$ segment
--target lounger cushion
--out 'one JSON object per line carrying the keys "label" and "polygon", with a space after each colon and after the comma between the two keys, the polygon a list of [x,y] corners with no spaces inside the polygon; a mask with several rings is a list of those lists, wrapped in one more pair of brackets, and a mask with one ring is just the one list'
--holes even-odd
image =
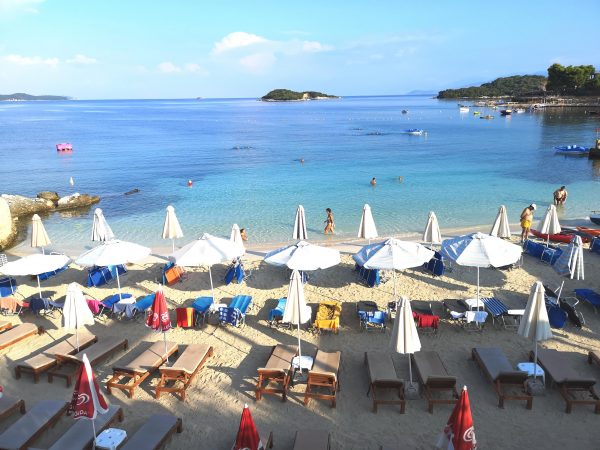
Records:
{"label": "lounger cushion", "polygon": [[528,376],[526,372],[515,371],[508,359],[501,349],[496,347],[486,348],[479,347],[474,349],[482,363],[489,376],[492,380],[496,380],[504,375],[511,376],[522,377],[524,382]]}
{"label": "lounger cushion", "polygon": [[296,432],[293,450],[329,450],[329,432],[322,430],[301,430]]}
{"label": "lounger cushion", "polygon": [[[162,340],[156,342],[149,348],[143,352],[129,363],[125,365],[115,366],[112,370],[119,371],[132,372],[142,374],[154,369],[161,365],[165,357],[165,344]],[[177,344],[170,342],[166,342],[167,353],[170,354],[177,350]]]}
{"label": "lounger cushion", "polygon": [[456,383],[456,377],[449,376],[447,371],[438,353],[434,351],[420,351],[412,355],[415,366],[423,384],[427,384],[430,380],[434,380],[438,381],[442,380],[446,380],[450,383]]}
{"label": "lounger cushion", "polygon": [[12,328],[0,334],[0,349],[7,347],[17,342],[25,337],[29,335],[38,334],[38,326],[32,323],[23,323]]}
{"label": "lounger cushion", "polygon": [[[49,348],[41,353],[34,356],[18,364],[18,367],[29,369],[32,371],[40,371],[55,364],[56,361],[54,357],[55,354],[68,355],[77,351],[77,340],[75,334]],[[84,331],[79,333],[79,344],[80,348],[85,347],[96,340],[96,336],[88,332]]]}
{"label": "lounger cushion", "polygon": [[549,376],[553,379],[555,383],[560,384],[567,382],[582,382],[593,386],[596,380],[583,377],[573,368],[565,354],[553,349],[538,349],[538,361],[544,368]]}
{"label": "lounger cushion", "polygon": [[268,370],[280,370],[286,372],[290,370],[292,359],[297,355],[298,347],[294,345],[289,345],[277,344],[273,350],[264,368]]}
{"label": "lounger cushion", "polygon": [[167,368],[170,371],[181,371],[190,374],[194,373],[200,364],[207,355],[210,350],[211,346],[207,344],[192,344],[187,346],[187,347],[174,363],[173,365]]}
{"label": "lounger cushion", "polygon": [[390,381],[400,381],[398,377],[392,360],[389,354],[381,352],[367,352],[366,355],[368,363],[368,369],[371,383],[375,382]]}
{"label": "lounger cushion", "polygon": [[337,378],[337,374],[339,370],[341,355],[341,351],[330,352],[326,352],[318,349],[311,372],[321,374],[330,375],[335,378]]}
{"label": "lounger cushion", "polygon": [[174,430],[179,419],[177,417],[170,415],[153,415],[129,438],[121,449],[122,450],[153,450],[158,447],[158,445],[170,432]]}

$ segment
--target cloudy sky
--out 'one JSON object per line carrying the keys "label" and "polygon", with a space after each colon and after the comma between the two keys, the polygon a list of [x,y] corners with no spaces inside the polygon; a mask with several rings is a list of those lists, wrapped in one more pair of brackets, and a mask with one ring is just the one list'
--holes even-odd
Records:
{"label": "cloudy sky", "polygon": [[600,46],[593,37],[600,14],[600,1],[594,0],[550,1],[444,1],[424,0],[419,2],[330,0],[293,2],[278,1],[108,0],[0,0],[0,93],[20,92],[65,95],[81,99],[138,98],[257,97],[274,88],[317,90],[340,95],[400,94],[415,90],[436,90],[492,80],[498,76],[544,72],[550,64],[594,64],[600,71]]}

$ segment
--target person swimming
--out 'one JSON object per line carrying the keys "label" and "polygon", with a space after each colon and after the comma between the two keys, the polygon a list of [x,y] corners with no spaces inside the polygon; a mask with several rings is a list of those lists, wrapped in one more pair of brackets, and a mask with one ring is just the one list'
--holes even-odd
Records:
{"label": "person swimming", "polygon": [[376,183],[376,179],[374,176],[370,182],[371,186],[376,186],[377,182]]}

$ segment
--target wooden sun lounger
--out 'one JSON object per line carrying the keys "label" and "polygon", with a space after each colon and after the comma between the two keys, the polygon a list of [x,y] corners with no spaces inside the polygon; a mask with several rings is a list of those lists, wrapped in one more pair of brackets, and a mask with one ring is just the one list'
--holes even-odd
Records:
{"label": "wooden sun lounger", "polygon": [[[438,353],[434,351],[420,351],[411,355],[417,374],[423,386],[424,393],[428,403],[428,412],[433,413],[434,404],[455,404],[459,398],[459,394],[456,388],[456,377],[450,376]],[[450,392],[451,398],[439,398],[434,395],[437,392],[446,392]]]}
{"label": "wooden sun lounger", "polygon": [[[258,381],[255,391],[257,400],[260,400],[263,393],[274,394],[282,393],[282,401],[286,400],[288,387],[290,382],[292,369],[292,359],[298,354],[298,347],[294,345],[289,345],[277,344],[273,348],[269,358],[265,366],[258,369]],[[269,383],[274,383],[278,386],[269,388]]]}
{"label": "wooden sun lounger", "polygon": [[167,440],[174,432],[181,433],[183,430],[182,419],[171,415],[153,415],[127,440],[121,450],[158,450],[165,444]]}
{"label": "wooden sun lounger", "polygon": [[[318,349],[312,369],[308,373],[307,384],[304,399],[304,404],[307,405],[311,398],[330,400],[332,404],[332,407],[336,407],[336,392],[340,389],[339,380],[339,375],[341,355],[341,351],[327,352]],[[313,391],[316,389],[322,388],[326,389],[327,393],[317,392]]]}
{"label": "wooden sun lounger", "polygon": [[[160,367],[161,379],[156,389],[155,398],[158,399],[162,392],[169,392],[178,393],[181,401],[185,401],[185,396],[186,390],[197,374],[209,357],[213,356],[213,347],[206,344],[190,344],[183,352],[173,364],[171,367]],[[169,386],[169,382],[173,382],[173,386]]]}
{"label": "wooden sun lounger", "polygon": [[23,323],[11,328],[4,332],[0,334],[0,350],[8,347],[22,340],[35,335],[43,333],[43,329],[32,323]]}
{"label": "wooden sun lounger", "polygon": [[79,367],[83,364],[83,355],[86,354],[92,367],[107,359],[121,348],[125,351],[128,347],[128,343],[127,339],[116,336],[109,336],[74,355],[58,352],[54,355],[58,364],[47,372],[48,382],[52,383],[54,377],[65,378],[67,388],[71,385],[73,378],[77,375]]}
{"label": "wooden sun lounger", "polygon": [[589,351],[588,358],[588,363],[591,364],[594,362],[596,362],[596,364],[600,365],[600,351]]}
{"label": "wooden sun lounger", "polygon": [[[595,414],[600,414],[600,398],[594,388],[596,379],[582,378],[571,365],[565,354],[553,349],[538,349],[538,364],[545,370],[546,374],[558,387],[560,393],[566,402],[566,414],[571,413],[573,404],[582,404],[593,405]],[[534,356],[534,352],[530,352],[530,358],[533,362]],[[582,398],[576,394],[582,394],[586,398]]]}
{"label": "wooden sun lounger", "polygon": [[24,400],[15,398],[7,395],[3,395],[0,399],[0,420],[11,415],[14,412],[19,411],[22,415],[26,412]]}
{"label": "wooden sun lounger", "polygon": [[[533,396],[527,393],[527,389],[526,385],[528,378],[527,372],[515,371],[513,367],[501,349],[496,347],[486,348],[472,348],[472,358],[478,365],[492,384],[498,397],[498,408],[504,408],[504,400],[525,400],[527,409],[532,409],[533,403]],[[505,389],[506,386],[520,386],[520,394],[507,393]]]}
{"label": "wooden sun lounger", "polygon": [[293,450],[330,450],[330,435],[328,431],[322,430],[300,430],[296,432]]}
{"label": "wooden sun lounger", "polygon": [[5,330],[12,328],[12,323],[8,321],[0,321],[0,331]]}
{"label": "wooden sun lounger", "polygon": [[[39,380],[40,374],[46,371],[56,365],[57,361],[54,355],[58,353],[65,354],[74,354],[77,350],[77,341],[74,335],[67,339],[59,342],[41,353],[37,354],[18,364],[15,368],[15,376],[17,379],[21,378],[22,373],[31,373],[36,384]],[[79,335],[79,346],[80,350],[85,348],[97,341],[96,336],[88,332],[81,332]]]}
{"label": "wooden sun lounger", "polygon": [[68,403],[64,401],[45,400],[39,402],[35,405],[24,415],[14,423],[0,435],[0,449],[24,449],[47,429],[54,425],[66,411],[68,407]]}
{"label": "wooden sun lounger", "polygon": [[[377,404],[400,404],[400,414],[405,413],[404,382],[398,378],[393,362],[389,354],[381,352],[365,352],[365,363],[369,376],[369,388],[367,396],[371,393],[373,401],[373,412],[377,413]],[[377,393],[383,389],[387,389],[396,391],[398,396],[398,400],[385,400],[378,398]]]}
{"label": "wooden sun lounger", "polygon": [[112,389],[115,388],[125,391],[128,397],[131,398],[135,390],[152,372],[156,370],[166,361],[167,357],[177,352],[178,348],[177,344],[170,342],[166,343],[167,351],[165,355],[165,344],[163,340],[153,343],[151,347],[146,350],[126,365],[113,367],[113,375],[107,383],[107,391],[109,395],[112,394]]}

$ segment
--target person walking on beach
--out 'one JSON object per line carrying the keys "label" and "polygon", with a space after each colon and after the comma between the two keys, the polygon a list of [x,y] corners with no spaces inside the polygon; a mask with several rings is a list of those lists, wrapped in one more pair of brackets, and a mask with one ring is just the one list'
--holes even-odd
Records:
{"label": "person walking on beach", "polygon": [[554,203],[556,205],[564,205],[566,201],[568,194],[568,193],[565,186],[562,186],[553,193]]}
{"label": "person walking on beach", "polygon": [[376,183],[376,179],[374,176],[370,182],[371,186],[376,186],[377,182]]}
{"label": "person walking on beach", "polygon": [[532,204],[525,208],[522,212],[520,218],[520,224],[522,229],[521,238],[521,243],[528,239],[529,232],[533,219],[533,213],[536,208],[536,204],[532,202]]}
{"label": "person walking on beach", "polygon": [[324,230],[324,234],[332,233],[333,235],[335,227],[333,214],[331,209],[330,208],[326,208],[327,216],[325,223],[326,225]]}

